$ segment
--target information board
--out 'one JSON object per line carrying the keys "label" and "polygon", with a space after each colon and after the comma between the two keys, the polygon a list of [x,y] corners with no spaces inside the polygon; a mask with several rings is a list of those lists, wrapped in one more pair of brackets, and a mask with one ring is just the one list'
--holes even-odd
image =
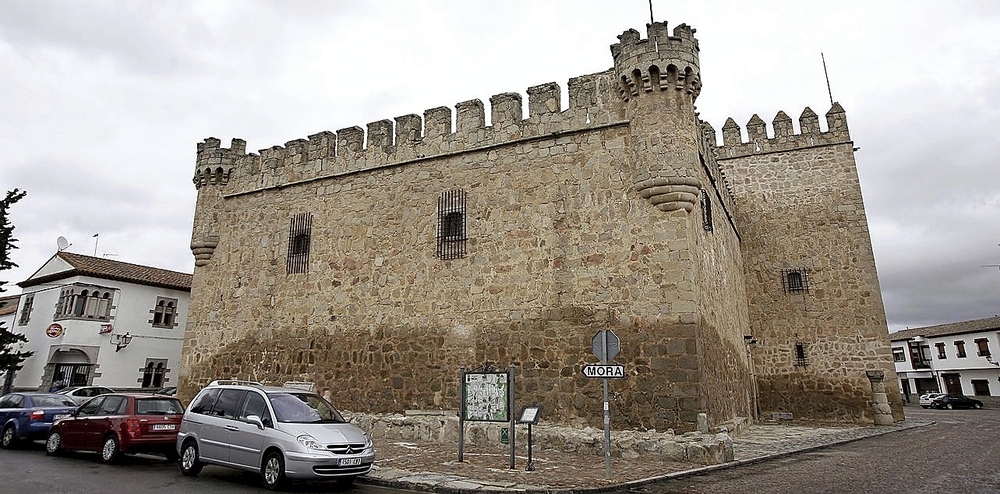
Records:
{"label": "information board", "polygon": [[464,397],[465,421],[506,422],[510,421],[509,414],[508,392],[509,386],[507,372],[467,372],[465,376]]}

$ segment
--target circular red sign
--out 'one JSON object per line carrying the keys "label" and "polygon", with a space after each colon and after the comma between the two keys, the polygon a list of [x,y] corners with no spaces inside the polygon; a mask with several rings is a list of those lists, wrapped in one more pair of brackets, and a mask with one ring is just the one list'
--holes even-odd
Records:
{"label": "circular red sign", "polygon": [[45,331],[46,335],[51,338],[55,338],[59,337],[64,333],[64,329],[61,325],[57,323],[53,323],[48,326]]}

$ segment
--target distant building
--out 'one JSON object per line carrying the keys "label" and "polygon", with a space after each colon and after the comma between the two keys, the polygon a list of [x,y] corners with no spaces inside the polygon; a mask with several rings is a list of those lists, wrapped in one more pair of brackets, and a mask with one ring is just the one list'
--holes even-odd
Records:
{"label": "distant building", "polygon": [[24,350],[34,352],[14,378],[14,388],[48,390],[54,387],[89,385],[93,384],[117,388],[158,388],[176,382],[190,293],[191,275],[172,271],[66,252],[58,252],[26,280],[17,284],[23,289],[11,329],[28,337]]}
{"label": "distant building", "polygon": [[989,318],[903,330],[889,334],[900,387],[906,402],[916,402],[918,396],[930,392],[940,392],[973,395],[987,403],[1000,404],[1000,315]]}
{"label": "distant building", "polygon": [[527,88],[527,103],[515,92],[443,107],[302,138],[250,153],[241,138],[224,148],[216,137],[198,144],[193,181],[198,191],[191,246],[196,263],[179,390],[188,397],[213,379],[234,377],[269,382],[306,381],[355,409],[376,412],[458,408],[459,369],[517,367],[517,399],[544,405],[547,421],[602,424],[601,385],[581,374],[582,366],[597,362],[590,342],[598,330],[611,329],[621,338],[621,351],[613,363],[625,365],[626,377],[612,382],[616,427],[693,430],[703,412],[710,426],[730,426],[772,416],[871,424],[903,419],[876,269],[845,110],[835,102],[823,119],[806,107],[797,120],[780,111],[769,125],[756,114],[742,127],[729,118],[720,134],[699,118],[694,102],[702,92],[699,44],[690,25],[649,24],[646,37],[628,29],[610,46],[609,69],[569,79],[565,106],[560,85],[553,82]]}

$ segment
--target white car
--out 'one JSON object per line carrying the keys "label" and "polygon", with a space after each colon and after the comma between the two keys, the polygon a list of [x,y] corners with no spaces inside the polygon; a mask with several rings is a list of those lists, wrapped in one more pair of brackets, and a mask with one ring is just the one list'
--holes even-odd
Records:
{"label": "white car", "polygon": [[114,393],[114,390],[106,387],[98,386],[81,386],[77,387],[64,388],[56,393],[58,394],[65,395],[79,405],[87,401],[91,398],[97,396],[110,393]]}
{"label": "white car", "polygon": [[944,393],[930,393],[919,396],[919,405],[923,408],[929,408],[932,406],[933,400],[937,397],[942,395]]}

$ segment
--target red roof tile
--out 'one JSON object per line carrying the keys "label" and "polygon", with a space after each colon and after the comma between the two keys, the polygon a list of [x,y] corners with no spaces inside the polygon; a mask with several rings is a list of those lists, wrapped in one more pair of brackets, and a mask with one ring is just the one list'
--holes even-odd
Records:
{"label": "red roof tile", "polygon": [[191,274],[144,266],[101,258],[66,252],[60,252],[55,255],[71,265],[74,269],[24,281],[17,284],[23,288],[74,276],[85,276],[186,291],[190,291],[192,278]]}

